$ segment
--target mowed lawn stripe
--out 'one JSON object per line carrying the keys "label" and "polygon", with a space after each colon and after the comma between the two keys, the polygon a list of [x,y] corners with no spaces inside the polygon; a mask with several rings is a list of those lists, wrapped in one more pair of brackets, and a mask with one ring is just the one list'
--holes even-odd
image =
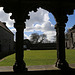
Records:
{"label": "mowed lawn stripe", "polygon": [[55,63],[57,57],[56,54],[56,50],[33,50],[31,51],[26,51],[25,54],[25,58],[24,58],[26,63],[28,64],[26,65],[50,65]]}
{"label": "mowed lawn stripe", "polygon": [[[38,65],[51,65],[55,64],[55,63],[57,59],[57,51],[55,50],[31,50],[27,51],[28,50],[24,51],[24,61],[25,61],[27,66]],[[12,55],[5,57],[4,60],[3,59],[0,63],[0,66],[13,66],[15,62],[15,54],[12,54]],[[67,60],[69,64],[75,63],[75,50],[66,50],[66,60]]]}

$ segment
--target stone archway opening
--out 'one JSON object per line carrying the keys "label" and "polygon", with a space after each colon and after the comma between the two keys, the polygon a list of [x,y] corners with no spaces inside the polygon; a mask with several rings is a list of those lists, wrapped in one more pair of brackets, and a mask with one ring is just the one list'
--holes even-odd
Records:
{"label": "stone archway opening", "polygon": [[[75,10],[74,10],[74,13],[72,15],[67,15],[68,16],[68,22],[66,23],[66,27],[65,27],[65,49],[66,49],[66,59],[72,59],[72,60],[67,60],[69,64],[72,64],[73,63],[74,64],[75,62],[74,61],[75,61],[75,59],[72,58],[74,57],[74,51],[75,51],[75,40],[74,40],[75,39],[75,21],[74,21],[74,18],[75,18]],[[73,62],[71,63],[71,62]]]}
{"label": "stone archway opening", "polygon": [[[56,22],[53,15],[52,15],[53,14],[44,9],[42,9],[41,7],[37,9],[37,11],[35,12],[34,11],[31,11],[31,12],[30,11],[28,15],[29,15],[30,19],[27,19],[25,23],[26,23],[26,28],[25,28],[25,32],[32,32],[28,34],[30,34],[34,32],[34,33],[37,33],[38,32],[39,34],[42,34],[45,33],[47,35],[47,39],[49,39],[49,41],[51,41],[52,43],[53,39],[52,39],[52,36],[54,36],[55,37],[56,33],[55,29],[54,29],[54,26],[56,24]],[[26,36],[27,38],[30,36],[28,35],[28,37]],[[51,22],[51,21],[53,21]],[[49,32],[49,31],[51,31]],[[51,36],[51,35],[53,35]],[[50,17],[51,17],[51,18]],[[51,19],[52,19],[52,20]],[[50,21],[51,20],[51,21]],[[52,22],[53,22],[53,23]],[[27,34],[27,33],[26,34]],[[55,39],[55,38],[54,39]]]}
{"label": "stone archway opening", "polygon": [[[3,7],[0,7],[0,37],[1,35],[0,40],[0,51],[1,49],[0,55],[0,59],[4,58],[4,57],[14,53],[15,52],[14,47],[14,35],[10,29],[11,28],[13,27],[13,20],[10,20],[11,13],[8,14],[3,11]],[[6,42],[6,43],[5,44],[5,42]]]}
{"label": "stone archway opening", "polygon": [[[56,67],[61,68],[59,69],[64,70],[68,69],[69,70],[70,68],[65,58],[65,34],[64,36],[65,27],[66,25],[64,24],[68,21],[67,14],[73,14],[73,11],[75,8],[74,9],[75,6],[73,2],[69,3],[71,2],[67,3],[69,2],[65,2],[65,5],[63,0],[62,2],[59,1],[55,2],[51,1],[43,1],[45,2],[39,1],[35,1],[37,2],[33,1],[34,2],[29,1],[30,2],[26,1],[22,0],[23,1],[16,0],[18,1],[12,1],[12,0],[8,2],[5,0],[1,0],[1,4],[0,2],[1,6],[5,7],[4,8],[4,11],[8,13],[11,12],[12,12],[12,14],[11,18],[14,19],[15,19],[14,27],[15,27],[17,31],[16,34],[16,61],[14,66],[13,67],[14,71],[17,72],[22,72],[27,71],[26,65],[23,60],[23,54],[24,56],[23,52],[24,54],[23,47],[23,32],[25,27],[25,23],[24,23],[26,18],[28,17],[27,14],[30,10],[32,10],[31,6],[35,7],[33,8],[35,9],[40,6],[44,8],[47,8],[48,10],[52,10],[51,11],[54,16],[56,20],[56,24],[55,26],[56,30],[57,46],[57,58]],[[54,3],[55,5],[52,4]],[[16,5],[17,3],[17,7]],[[19,36],[21,37],[18,37]],[[22,44],[19,44],[20,43]]]}
{"label": "stone archway opening", "polygon": [[[25,32],[26,34],[28,33],[29,34],[31,33],[32,34],[32,33],[38,33],[38,34],[42,34],[45,33],[47,35],[47,37],[50,41],[46,40],[46,42],[43,42],[48,44],[48,48],[46,48],[44,47],[44,48],[39,49],[40,46],[36,49],[35,48],[31,48],[36,51],[35,52],[37,54],[37,51],[36,50],[50,50],[50,48],[49,47],[52,46],[52,49],[51,50],[53,50],[53,47],[54,47],[54,50],[56,50],[56,44],[55,43],[56,43],[56,31],[55,31],[54,27],[56,23],[56,21],[55,21],[54,16],[52,15],[53,14],[47,11],[47,10],[40,8],[37,9],[37,11],[35,12],[34,11],[31,11],[31,12],[30,11],[28,15],[30,16],[30,19],[29,20],[26,20],[25,24],[26,23],[26,28],[25,28]],[[33,61],[34,65],[35,65],[34,61],[37,61],[37,63],[39,63],[38,59],[39,60],[39,55],[38,56],[36,55],[34,57],[37,56],[38,58]],[[53,59],[53,61],[51,63],[53,62],[53,64],[55,63],[54,61],[56,61],[56,59],[55,60]],[[39,45],[40,43],[39,41],[37,45]],[[52,58],[48,60],[52,60]],[[46,63],[44,59],[44,63]],[[25,56],[25,57],[28,58]],[[28,61],[25,61],[28,62]],[[40,64],[37,64],[40,65]],[[27,36],[25,35],[27,37]],[[27,63],[27,64],[29,64]],[[51,19],[52,19],[52,20]],[[50,20],[51,20],[51,21]],[[49,44],[50,43],[50,44]],[[35,45],[35,44],[34,44]],[[44,46],[45,46],[45,45]],[[53,46],[52,45],[53,45]],[[43,52],[43,51],[42,51]],[[41,53],[42,54],[42,53]],[[55,53],[54,53],[55,54]],[[55,55],[56,56],[56,55]],[[56,57],[55,57],[56,58]],[[40,60],[41,61],[41,60]]]}

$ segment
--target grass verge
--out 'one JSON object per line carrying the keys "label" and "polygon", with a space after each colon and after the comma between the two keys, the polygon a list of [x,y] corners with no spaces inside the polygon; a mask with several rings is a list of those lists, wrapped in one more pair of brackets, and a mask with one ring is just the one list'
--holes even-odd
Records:
{"label": "grass verge", "polygon": [[[28,51],[24,51],[24,61],[25,61],[27,66],[38,65],[51,65],[55,64],[55,63],[57,59],[57,51],[55,50],[32,50]],[[4,60],[0,61],[0,66],[13,66],[15,62],[15,54],[12,54],[12,55],[5,57]],[[69,64],[75,63],[75,50],[69,50],[71,49],[67,50],[66,51],[66,60],[67,60]]]}

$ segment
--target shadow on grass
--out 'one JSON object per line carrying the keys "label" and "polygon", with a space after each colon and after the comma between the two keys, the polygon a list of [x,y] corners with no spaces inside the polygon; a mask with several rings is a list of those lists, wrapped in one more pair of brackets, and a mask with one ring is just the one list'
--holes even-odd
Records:
{"label": "shadow on grass", "polygon": [[15,53],[15,52],[11,53],[10,53],[6,55],[0,55],[0,60],[2,60],[2,59]]}

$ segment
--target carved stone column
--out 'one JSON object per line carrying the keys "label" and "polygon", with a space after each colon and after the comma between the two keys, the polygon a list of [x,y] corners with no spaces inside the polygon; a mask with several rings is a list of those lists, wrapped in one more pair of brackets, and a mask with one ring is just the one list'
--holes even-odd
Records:
{"label": "carved stone column", "polygon": [[21,22],[17,22],[14,24],[14,28],[15,27],[17,32],[16,33],[16,61],[14,66],[13,67],[14,72],[23,72],[27,71],[26,65],[23,60],[24,53],[23,46],[23,34],[24,36],[23,31],[25,27],[25,24]]}
{"label": "carved stone column", "polygon": [[69,20],[68,19],[66,15],[66,10],[62,8],[57,8],[53,13],[54,16],[56,20],[57,24],[55,25],[56,33],[57,47],[57,61],[55,66],[61,69],[62,70],[66,70],[70,69],[70,68],[67,62],[66,63],[65,50],[65,32],[64,34],[65,30],[65,25],[66,27],[65,23]]}
{"label": "carved stone column", "polygon": [[65,28],[65,24],[63,23],[57,23],[56,26],[56,30],[57,44],[57,58],[56,67],[57,67],[63,70],[69,68],[69,66],[67,62],[66,63],[65,54],[65,33],[64,35]]}

